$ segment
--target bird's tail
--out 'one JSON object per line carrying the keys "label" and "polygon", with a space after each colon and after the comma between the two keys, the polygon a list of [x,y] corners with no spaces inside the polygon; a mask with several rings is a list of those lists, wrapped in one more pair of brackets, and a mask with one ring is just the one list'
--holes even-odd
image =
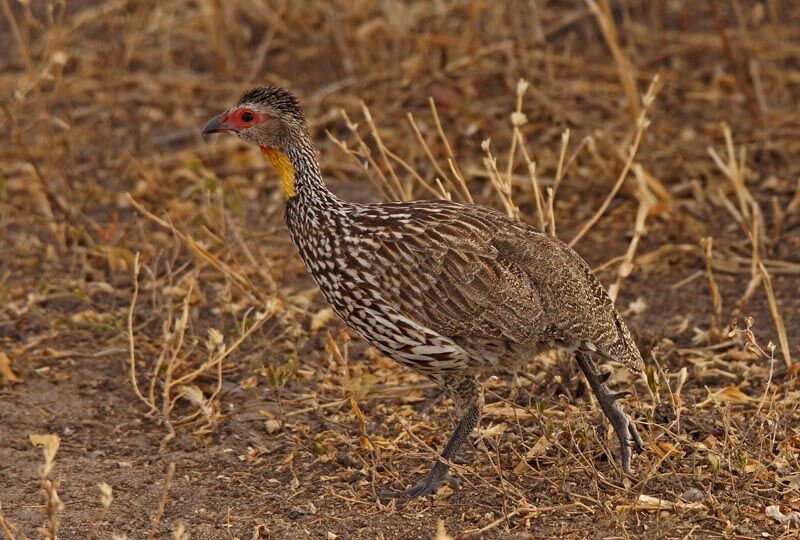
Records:
{"label": "bird's tail", "polygon": [[613,347],[614,351],[608,351],[613,355],[613,359],[624,364],[630,369],[635,372],[641,372],[644,368],[644,362],[641,353],[632,336],[627,326],[614,306],[613,311],[614,320],[617,330],[618,338]]}

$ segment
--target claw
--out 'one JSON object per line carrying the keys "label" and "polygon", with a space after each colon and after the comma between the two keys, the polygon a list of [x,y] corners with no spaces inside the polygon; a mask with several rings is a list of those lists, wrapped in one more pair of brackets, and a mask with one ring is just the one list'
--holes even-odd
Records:
{"label": "claw", "polygon": [[410,488],[399,492],[387,491],[379,493],[379,499],[383,500],[394,499],[407,499],[434,494],[446,479],[449,468],[449,460],[455,458],[458,450],[477,424],[480,413],[480,409],[477,404],[473,404],[467,410],[459,421],[450,437],[442,454],[443,460],[437,461],[423,480]]}
{"label": "claw", "polygon": [[603,373],[598,373],[598,379],[601,384],[607,382],[611,375],[611,372],[601,372]]}
{"label": "claw", "polygon": [[644,451],[644,444],[633,421],[624,411],[618,401],[632,394],[628,391],[612,393],[603,382],[609,377],[605,373],[601,374],[597,372],[590,358],[581,354],[576,354],[576,359],[596,397],[605,415],[614,428],[620,445],[622,470],[627,474],[631,474],[631,446],[635,448],[638,453]]}
{"label": "claw", "polygon": [[461,487],[461,479],[451,476],[444,476],[440,478],[432,478],[429,476],[422,481],[408,489],[400,491],[391,491],[387,490],[379,492],[378,496],[382,503],[392,499],[410,499],[418,497],[423,497],[436,494],[442,485],[447,484],[454,488]]}
{"label": "claw", "polygon": [[383,502],[393,499],[411,499],[435,494],[442,483],[443,479],[434,479],[429,476],[421,482],[405,490],[399,491],[383,491],[378,494],[380,500]]}
{"label": "claw", "polygon": [[644,444],[643,440],[639,434],[635,424],[629,418],[629,422],[628,429],[632,440],[634,445],[634,449],[639,453],[643,453],[645,451]]}

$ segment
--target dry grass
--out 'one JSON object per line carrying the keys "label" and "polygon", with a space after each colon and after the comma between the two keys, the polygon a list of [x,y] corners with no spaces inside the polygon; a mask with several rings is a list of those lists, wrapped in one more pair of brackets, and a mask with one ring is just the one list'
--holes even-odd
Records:
{"label": "dry grass", "polygon": [[[1,42],[0,233],[6,241],[0,276],[0,528],[7,538],[104,537],[305,538],[720,537],[794,537],[800,525],[800,445],[798,345],[800,341],[800,145],[799,10],[793,2],[469,2],[296,2],[260,0],[202,1],[1,2]],[[469,464],[453,467],[461,487],[444,486],[434,500],[381,506],[375,490],[410,482],[432,462],[449,426],[446,402],[423,408],[436,394],[432,385],[351,338],[323,302],[290,245],[282,224],[282,197],[259,154],[231,137],[202,145],[198,127],[257,81],[287,85],[302,95],[332,190],[353,200],[445,198],[491,205],[567,240],[595,267],[634,331],[649,365],[641,380],[617,369],[611,383],[634,392],[625,405],[639,421],[649,450],[636,459],[633,478],[620,475],[613,440],[568,358],[548,354],[514,377],[485,383],[486,406]],[[43,442],[47,466],[38,472],[28,434],[54,433]],[[58,468],[51,441],[60,439]]]}

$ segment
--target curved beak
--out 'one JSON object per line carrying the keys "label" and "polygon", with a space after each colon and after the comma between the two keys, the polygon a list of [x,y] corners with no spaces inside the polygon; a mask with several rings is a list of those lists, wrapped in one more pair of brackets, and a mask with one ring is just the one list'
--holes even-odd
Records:
{"label": "curved beak", "polygon": [[238,131],[233,125],[228,122],[229,118],[228,112],[225,111],[212,119],[206,124],[202,132],[202,138],[205,140],[207,136],[213,133],[224,132],[236,132]]}

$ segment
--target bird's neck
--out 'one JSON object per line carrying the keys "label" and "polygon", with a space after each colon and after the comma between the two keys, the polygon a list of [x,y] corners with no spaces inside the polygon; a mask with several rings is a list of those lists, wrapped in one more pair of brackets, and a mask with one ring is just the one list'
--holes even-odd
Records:
{"label": "bird's neck", "polygon": [[280,179],[286,201],[299,197],[314,201],[322,202],[336,199],[334,195],[328,190],[322,179],[319,164],[316,158],[313,146],[309,145],[295,146],[290,151],[279,148],[261,146],[260,149],[267,159],[276,170]]}

